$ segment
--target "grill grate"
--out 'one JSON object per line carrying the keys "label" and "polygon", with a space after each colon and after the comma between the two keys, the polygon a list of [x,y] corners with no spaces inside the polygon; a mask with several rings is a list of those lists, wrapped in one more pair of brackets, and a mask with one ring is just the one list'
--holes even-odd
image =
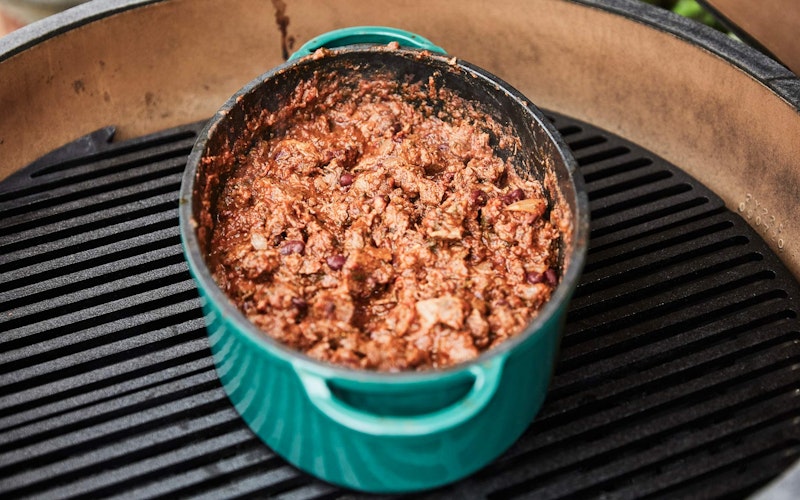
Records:
{"label": "grill grate", "polygon": [[[182,257],[177,226],[177,191],[187,155],[202,124],[192,124],[131,141],[112,143],[113,128],[104,129],[56,151],[0,183],[0,467],[0,493],[4,496],[78,497],[281,496],[294,499],[337,497],[345,493],[295,470],[263,445],[241,421],[216,380],[196,292]],[[727,211],[719,198],[673,166],[634,145],[591,126],[560,116],[553,119],[578,159],[589,193],[592,216],[591,244],[585,273],[570,308],[559,368],[543,410],[528,432],[496,462],[461,482],[427,495],[558,498],[610,496],[617,498],[743,496],[768,482],[800,457],[800,402],[797,397],[800,329],[798,284],[740,216]]]}

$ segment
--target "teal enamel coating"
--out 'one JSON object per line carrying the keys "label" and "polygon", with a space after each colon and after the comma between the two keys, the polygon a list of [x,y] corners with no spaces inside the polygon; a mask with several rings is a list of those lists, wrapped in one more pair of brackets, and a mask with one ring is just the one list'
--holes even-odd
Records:
{"label": "teal enamel coating", "polygon": [[301,46],[288,60],[292,61],[311,54],[316,50],[323,47],[328,48],[333,48],[361,44],[387,44],[394,41],[398,43],[401,47],[428,50],[435,53],[446,54],[445,50],[422,36],[403,30],[382,26],[359,26],[345,28],[328,32],[310,40]]}
{"label": "teal enamel coating", "polygon": [[[502,81],[465,63],[454,69],[451,58],[430,54],[426,63],[410,51],[361,48],[338,49],[333,57],[357,61],[379,58],[379,64],[413,64],[421,72],[431,65],[433,75],[464,79],[467,92],[483,86],[497,106],[511,106],[518,115],[514,126],[525,128],[531,136],[531,157],[551,163],[574,217],[571,239],[565,250],[568,264],[552,297],[526,331],[471,362],[440,371],[389,374],[347,369],[318,362],[277,342],[260,332],[231,304],[212,279],[200,249],[195,214],[199,208],[196,191],[202,190],[201,159],[223,147],[224,137],[240,134],[248,117],[293,87],[293,72],[311,71],[323,62],[308,58],[285,64],[256,79],[229,100],[205,128],[191,154],[181,188],[180,226],[185,255],[201,295],[210,343],[218,375],[229,398],[246,423],[272,449],[298,468],[337,485],[378,493],[417,491],[451,483],[481,468],[501,454],[525,431],[543,403],[555,364],[567,305],[578,279],[584,258],[588,233],[588,203],[580,179],[575,177],[576,164],[559,135],[532,104]],[[339,69],[352,67],[346,60]]]}
{"label": "teal enamel coating", "polygon": [[[336,380],[328,366],[298,359],[290,360],[248,335],[241,335],[236,324],[228,320],[217,305],[218,298],[203,294],[210,343],[220,380],[236,409],[255,433],[277,453],[302,470],[338,485],[378,493],[415,491],[451,483],[479,469],[498,456],[524,432],[544,400],[557,352],[561,317],[556,316],[512,350],[467,367],[466,371],[483,373],[465,398],[440,411],[410,417],[379,417],[348,406],[330,394],[327,384]],[[399,384],[404,390],[430,392],[448,381],[424,379]],[[398,390],[398,383],[380,377],[369,383],[369,390]],[[355,373],[365,379],[374,374]]]}

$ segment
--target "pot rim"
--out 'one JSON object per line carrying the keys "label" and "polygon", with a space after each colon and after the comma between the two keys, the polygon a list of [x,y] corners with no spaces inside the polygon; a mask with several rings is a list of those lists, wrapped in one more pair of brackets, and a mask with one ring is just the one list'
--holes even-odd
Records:
{"label": "pot rim", "polygon": [[[370,45],[351,45],[343,48],[327,49],[323,58],[313,55],[286,62],[256,77],[230,97],[201,130],[190,154],[182,178],[179,199],[179,221],[182,246],[190,271],[207,300],[212,300],[226,319],[231,322],[240,336],[256,347],[283,358],[294,366],[331,378],[383,383],[415,383],[461,375],[475,365],[482,365],[497,357],[505,357],[517,346],[538,334],[542,334],[542,327],[556,315],[560,307],[566,307],[581,275],[587,252],[589,233],[589,211],[588,200],[582,177],[578,171],[578,165],[564,140],[547,118],[530,100],[506,82],[479,67],[449,55],[441,55],[419,50]],[[195,176],[209,139],[226,116],[246,95],[256,91],[264,83],[297,65],[312,64],[342,54],[357,52],[385,52],[416,59],[428,58],[456,67],[468,77],[475,77],[504,92],[542,126],[547,136],[556,146],[564,160],[575,192],[575,209],[572,215],[572,250],[565,256],[568,260],[567,268],[550,299],[523,331],[473,359],[444,368],[421,371],[386,372],[346,367],[315,359],[280,342],[258,328],[234,305],[213,279],[201,251],[195,230],[196,222],[193,212],[193,199]]]}

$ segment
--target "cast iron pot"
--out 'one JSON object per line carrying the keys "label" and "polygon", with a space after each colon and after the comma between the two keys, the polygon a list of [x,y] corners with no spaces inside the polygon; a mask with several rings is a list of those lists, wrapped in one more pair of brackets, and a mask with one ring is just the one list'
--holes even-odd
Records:
{"label": "cast iron pot", "polygon": [[[334,49],[322,57],[298,57],[262,75],[231,97],[204,129],[190,155],[180,194],[180,230],[187,260],[200,292],[217,372],[227,394],[246,423],[273,450],[299,468],[334,484],[372,492],[405,492],[435,487],[460,479],[490,462],[508,448],[530,424],[543,402],[555,364],[566,310],[584,261],[588,234],[588,205],[573,158],[555,129],[532,103],[502,80],[472,65],[441,54],[441,50],[415,34],[402,38],[386,28],[367,28],[327,34],[301,49],[310,52],[317,45],[335,46],[355,42],[383,43],[391,38],[423,50],[361,44]],[[256,132],[246,124],[263,110],[277,110],[299,82],[318,71],[358,71],[366,77],[377,71],[390,71],[427,82],[430,77],[468,99],[479,102],[499,123],[513,125],[520,138],[524,153],[518,169],[541,180],[549,170],[557,186],[548,193],[551,204],[559,203],[569,214],[571,222],[560,243],[560,281],[551,298],[525,331],[472,361],[441,370],[422,372],[381,373],[343,368],[317,361],[272,339],[248,321],[216,285],[204,259],[204,246],[213,218],[200,218],[202,207],[216,196],[214,158],[245,150]]]}

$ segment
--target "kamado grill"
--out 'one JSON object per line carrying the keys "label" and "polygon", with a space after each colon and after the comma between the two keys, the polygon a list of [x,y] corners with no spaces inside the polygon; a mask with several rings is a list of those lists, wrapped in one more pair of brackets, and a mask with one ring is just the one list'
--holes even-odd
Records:
{"label": "kamado grill", "polygon": [[797,398],[800,356],[800,227],[796,211],[800,185],[800,80],[780,64],[711,30],[658,9],[627,0],[504,2],[357,2],[177,0],[92,2],[0,39],[0,256],[0,493],[5,497],[222,497],[279,495],[286,498],[336,498],[356,495],[308,476],[279,458],[250,431],[224,393],[214,370],[197,292],[186,268],[178,234],[178,189],[188,153],[204,123],[233,92],[316,34],[349,25],[390,25],[421,33],[454,54],[505,78],[545,110],[577,158],[590,198],[591,236],[587,265],[569,311],[558,368],[542,411],[524,435],[495,462],[460,482],[425,494],[430,497],[549,498],[745,497],[763,488],[765,497],[799,494],[790,485],[800,453],[800,402]]}

